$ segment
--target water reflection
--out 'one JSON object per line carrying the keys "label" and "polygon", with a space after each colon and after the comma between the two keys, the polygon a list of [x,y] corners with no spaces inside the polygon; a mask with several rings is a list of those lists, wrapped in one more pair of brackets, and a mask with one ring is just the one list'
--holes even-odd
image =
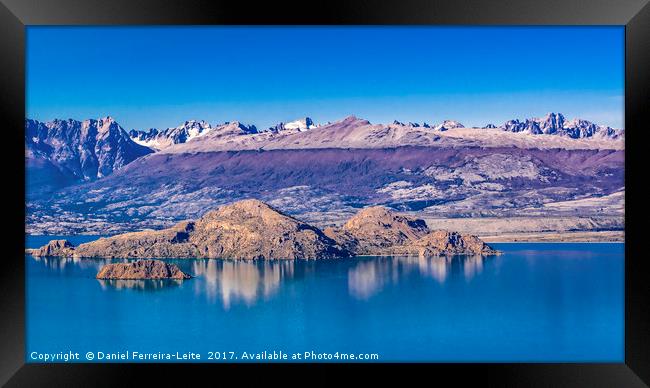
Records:
{"label": "water reflection", "polygon": [[421,276],[430,278],[442,284],[451,276],[458,274],[468,281],[480,274],[483,270],[485,260],[492,260],[492,257],[476,256],[428,257],[410,256],[406,257],[380,257],[362,261],[348,271],[348,288],[351,295],[358,299],[367,299],[382,290],[386,285],[397,283],[408,275],[415,272]]}
{"label": "water reflection", "polygon": [[63,272],[67,269],[96,269],[98,270],[109,261],[101,259],[94,260],[75,258],[49,257],[38,257],[29,255],[34,261],[42,265],[48,269],[57,271],[58,272]]}
{"label": "water reflection", "polygon": [[267,298],[277,292],[282,280],[294,276],[295,261],[266,261],[262,262],[244,261],[201,260],[192,262],[192,272],[194,276],[201,277],[203,281],[194,283],[196,295],[205,294],[211,302],[220,298],[224,308],[229,308],[233,302],[242,301],[248,305],[252,305],[259,297]]}
{"label": "water reflection", "polygon": [[101,285],[102,289],[106,290],[110,288],[119,290],[123,289],[127,289],[139,291],[154,291],[166,289],[170,287],[176,287],[182,285],[182,280],[170,279],[157,279],[135,280],[107,279],[98,279],[99,284]]}
{"label": "water reflection", "polygon": [[[409,275],[432,279],[441,284],[455,277],[469,281],[482,273],[487,260],[499,260],[491,257],[473,256],[436,257],[430,258],[414,256],[395,256],[337,260],[317,262],[311,261],[244,261],[199,259],[195,260],[169,260],[195,278],[184,282],[166,279],[162,280],[97,280],[103,290],[115,289],[120,290],[153,291],[169,288],[188,287],[196,297],[205,298],[210,303],[218,303],[227,309],[236,304],[241,303],[251,306],[260,299],[267,300],[278,292],[282,284],[295,278],[314,277],[321,278],[343,273],[343,282],[335,281],[336,287],[346,287],[344,274],[347,274],[347,290],[352,297],[362,300],[368,299],[389,285],[404,282]],[[127,259],[114,260],[35,257],[34,261],[64,276],[74,275],[86,278],[93,278],[102,266],[108,263],[127,262]]]}

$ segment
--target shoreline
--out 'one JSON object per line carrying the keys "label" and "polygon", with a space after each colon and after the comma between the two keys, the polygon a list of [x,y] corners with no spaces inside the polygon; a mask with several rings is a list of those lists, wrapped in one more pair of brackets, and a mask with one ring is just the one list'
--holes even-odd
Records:
{"label": "shoreline", "polygon": [[[520,239],[500,239],[501,236],[479,236],[478,237],[486,242],[493,243],[624,243],[625,239],[599,240],[543,240],[525,239],[525,236]],[[84,234],[68,235],[60,235],[25,235],[34,238],[43,237],[68,239],[80,236],[88,237],[107,238],[114,236],[112,235],[89,235]]]}
{"label": "shoreline", "polygon": [[546,242],[551,243],[625,243],[625,232],[621,230],[614,231],[610,230],[608,231],[577,231],[567,232],[563,231],[545,232],[508,233],[484,235],[479,234],[478,237],[487,243],[520,243],[524,242],[537,243],[542,243]]}
{"label": "shoreline", "polygon": [[[547,243],[551,244],[564,243],[616,243],[625,244],[624,232],[602,231],[600,232],[574,232],[570,233],[556,232],[548,232],[548,236],[544,233],[530,233],[512,234],[477,236],[487,243]],[[25,233],[26,239],[43,237],[52,238],[65,238],[67,239],[81,236],[101,238],[110,237],[110,235],[88,234],[58,235],[49,235],[45,234],[33,235]],[[579,238],[578,235],[586,235],[584,234],[597,236],[599,238]],[[551,235],[560,234],[565,237],[558,238]],[[606,238],[615,233],[617,236],[613,238]],[[25,249],[31,249],[26,246]]]}
{"label": "shoreline", "polygon": [[489,243],[494,244],[624,244],[626,241],[509,241],[495,240],[493,241],[489,241]]}

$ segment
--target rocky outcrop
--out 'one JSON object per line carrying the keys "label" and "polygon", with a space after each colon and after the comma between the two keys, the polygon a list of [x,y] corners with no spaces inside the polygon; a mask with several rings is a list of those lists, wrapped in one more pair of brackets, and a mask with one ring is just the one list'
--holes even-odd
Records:
{"label": "rocky outcrop", "polygon": [[431,231],[424,220],[409,217],[392,211],[386,208],[378,206],[364,209],[353,217],[340,228],[329,228],[325,230],[325,234],[337,241],[341,245],[356,255],[409,255],[430,256],[453,255],[491,255],[499,253],[490,247],[477,237],[444,230]]}
{"label": "rocky outcrop", "polygon": [[26,252],[32,255],[37,257],[46,256],[63,256],[61,257],[71,256],[74,251],[74,245],[67,240],[51,240],[45,245],[39,248],[35,249],[27,249]]}
{"label": "rocky outcrop", "polygon": [[189,233],[194,229],[194,222],[183,221],[170,228],[156,231],[150,230],[122,234],[82,244],[76,247],[70,256],[85,258],[181,258],[201,257],[196,246],[188,242]]}
{"label": "rocky outcrop", "polygon": [[58,256],[70,256],[86,258],[197,258],[256,259],[313,259],[345,257],[350,256],[350,252],[338,246],[336,242],[327,236],[319,229],[282,213],[260,201],[251,199],[236,202],[209,212],[196,221],[184,221],[168,229],[127,233],[82,244],[76,247],[48,248],[52,243],[36,251],[38,255],[46,254]]}
{"label": "rocky outcrop", "polygon": [[410,241],[405,245],[392,248],[392,253],[396,255],[416,255],[422,257],[458,255],[495,255],[500,253],[489,246],[476,236],[443,230],[436,230],[415,241]]}
{"label": "rocky outcrop", "polygon": [[188,241],[197,246],[200,255],[207,257],[218,257],[252,259],[305,259],[330,258],[350,256],[349,252],[339,247],[336,242],[329,238],[319,229],[282,213],[260,201],[251,199],[237,202],[207,213],[197,221]]}
{"label": "rocky outcrop", "polygon": [[342,246],[358,255],[369,255],[386,254],[391,247],[403,245],[410,241],[414,241],[428,234],[429,230],[424,220],[409,217],[393,212],[382,206],[376,206],[363,209],[350,219],[340,228],[328,228],[324,231],[327,236],[339,242]]}
{"label": "rocky outcrop", "polygon": [[497,253],[477,237],[441,230],[431,232],[425,221],[397,213],[380,206],[363,209],[339,228],[328,228],[324,231],[286,215],[260,201],[251,199],[233,203],[209,212],[196,221],[184,221],[168,229],[127,233],[74,246],[65,240],[54,240],[42,247],[28,252],[35,256],[58,256],[88,258],[215,258],[238,259],[321,259],[347,257],[355,255],[413,255],[430,256],[463,254],[488,255]]}
{"label": "rocky outcrop", "polygon": [[148,279],[189,279],[191,276],[181,271],[176,265],[167,263],[157,260],[138,260],[138,261],[127,263],[117,263],[107,264],[102,267],[96,276],[97,279],[120,279],[125,280]]}

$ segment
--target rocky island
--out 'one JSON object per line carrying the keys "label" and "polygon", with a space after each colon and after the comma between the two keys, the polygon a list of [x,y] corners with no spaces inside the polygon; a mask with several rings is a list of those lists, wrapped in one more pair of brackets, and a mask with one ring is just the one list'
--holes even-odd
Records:
{"label": "rocky island", "polygon": [[195,221],[183,221],[168,229],[126,233],[74,246],[66,240],[53,240],[41,248],[26,251],[35,256],[57,256],[83,258],[213,258],[236,259],[329,259],[365,255],[409,255],[432,256],[457,255],[491,255],[499,253],[476,237],[443,230],[430,230],[425,221],[400,214],[379,206],[363,209],[339,228],[328,228],[324,231],[281,212],[259,200],[246,199],[211,210]]}
{"label": "rocky island", "polygon": [[167,263],[157,260],[138,260],[138,261],[127,263],[116,263],[108,264],[102,267],[96,276],[97,279],[123,279],[127,280],[150,279],[175,279],[179,280],[192,278],[191,276],[181,271],[176,265]]}
{"label": "rocky island", "polygon": [[406,216],[392,211],[384,207],[376,206],[361,210],[340,228],[326,228],[324,233],[358,256],[363,255],[407,255],[430,256],[461,255],[493,255],[499,253],[475,236],[442,230],[431,231],[424,220]]}

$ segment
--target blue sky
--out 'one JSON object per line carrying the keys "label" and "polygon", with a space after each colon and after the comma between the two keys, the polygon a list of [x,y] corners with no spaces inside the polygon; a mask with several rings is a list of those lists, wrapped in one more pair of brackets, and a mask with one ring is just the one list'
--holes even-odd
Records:
{"label": "blue sky", "polygon": [[507,119],[541,116],[550,111],[561,112],[570,118],[578,117],[619,128],[624,126],[624,27],[186,27],[35,27],[27,27],[27,117],[37,119],[70,118],[81,119],[113,116],[125,129],[175,126],[188,119],[203,119],[213,123],[236,120],[262,127],[308,115],[318,122],[334,121],[351,114],[376,122],[408,121],[436,123],[446,119],[456,119],[468,126],[482,126],[488,123],[502,124]]}

